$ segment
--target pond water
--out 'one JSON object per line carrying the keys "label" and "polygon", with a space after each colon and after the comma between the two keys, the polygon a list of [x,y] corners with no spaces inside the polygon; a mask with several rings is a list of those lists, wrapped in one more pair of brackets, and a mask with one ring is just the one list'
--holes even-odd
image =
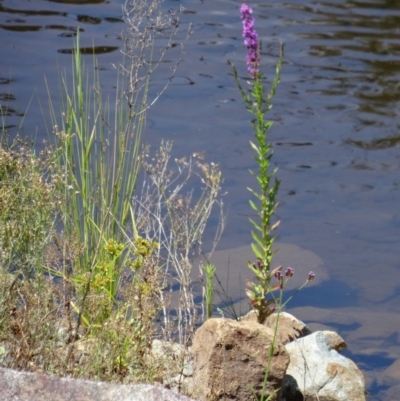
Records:
{"label": "pond water", "polygon": [[[281,42],[285,43],[285,55],[281,81],[270,117],[275,123],[269,135],[275,150],[273,160],[282,181],[278,214],[282,221],[277,242],[277,262],[297,269],[292,286],[301,284],[310,269],[316,272],[317,280],[293,298],[287,309],[315,329],[328,328],[338,331],[348,344],[348,353],[364,372],[373,400],[399,399],[400,387],[400,150],[400,87],[400,2],[389,0],[293,0],[269,3],[255,0],[250,4],[254,9],[257,30],[263,43],[263,73],[272,80]],[[251,214],[246,186],[253,184],[247,169],[254,168],[253,155],[248,143],[253,133],[249,125],[250,117],[242,103],[234,82],[228,61],[235,62],[241,76],[246,77],[245,52],[241,36],[240,2],[232,0],[165,0],[164,8],[186,7],[181,19],[181,40],[190,22],[193,30],[176,77],[167,91],[149,112],[146,141],[156,146],[162,138],[175,140],[175,154],[183,156],[204,150],[206,159],[220,164],[224,176],[225,202],[229,207],[227,227],[213,260],[235,299],[240,301],[244,278],[252,276],[246,271],[245,261],[251,257],[248,246],[250,241],[248,218]],[[111,91],[116,83],[112,65],[121,61],[119,33],[125,28],[121,18],[121,1],[38,0],[34,1],[0,0],[0,100],[3,107],[7,104],[9,130],[14,133],[21,124],[23,135],[35,135],[39,147],[47,135],[42,110],[47,108],[45,75],[55,102],[57,97],[59,68],[69,69],[72,38],[78,26],[82,29],[81,46],[96,46],[104,88]],[[161,69],[154,77],[151,93],[156,95],[169,75]]]}

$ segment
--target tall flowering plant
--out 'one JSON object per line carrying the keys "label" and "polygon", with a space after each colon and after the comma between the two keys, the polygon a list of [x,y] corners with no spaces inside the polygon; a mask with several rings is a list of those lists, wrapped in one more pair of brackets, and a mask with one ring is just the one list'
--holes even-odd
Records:
{"label": "tall flowering plant", "polygon": [[[273,123],[265,119],[265,115],[271,108],[276,89],[280,79],[283,56],[283,46],[280,47],[280,56],[277,64],[275,77],[272,82],[270,90],[266,93],[263,85],[264,77],[260,69],[260,56],[261,44],[256,31],[253,10],[244,2],[240,9],[243,26],[244,43],[247,49],[247,56],[246,60],[247,68],[251,78],[248,82],[250,87],[248,91],[242,87],[235,65],[232,66],[235,80],[248,110],[255,117],[252,123],[255,134],[255,142],[250,141],[250,145],[255,152],[255,160],[258,165],[258,172],[250,171],[257,181],[258,185],[258,190],[248,188],[254,199],[250,199],[250,205],[258,217],[258,221],[250,219],[254,229],[251,233],[254,242],[250,245],[256,258],[256,263],[248,262],[248,266],[255,275],[255,282],[247,282],[246,294],[250,299],[250,303],[257,314],[260,324],[276,309],[276,303],[280,301],[274,297],[266,298],[275,290],[282,289],[287,280],[294,274],[294,270],[290,267],[282,274],[282,265],[271,270],[271,264],[274,253],[272,249],[274,238],[273,231],[278,228],[280,221],[272,218],[278,205],[277,196],[280,183],[276,176],[277,169],[271,169],[271,159],[273,154],[272,147],[268,140],[267,134]],[[314,273],[310,272],[308,280],[313,279]],[[277,280],[272,283],[273,277]]]}

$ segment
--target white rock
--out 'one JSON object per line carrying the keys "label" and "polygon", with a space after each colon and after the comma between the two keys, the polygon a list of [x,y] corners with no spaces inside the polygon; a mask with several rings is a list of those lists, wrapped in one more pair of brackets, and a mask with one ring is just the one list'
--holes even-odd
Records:
{"label": "white rock", "polygon": [[298,399],[305,399],[309,401],[365,401],[365,385],[364,376],[353,361],[337,353],[347,346],[339,335],[331,331],[319,331],[285,345],[290,357],[290,363],[287,370],[284,385],[284,397],[288,401]]}

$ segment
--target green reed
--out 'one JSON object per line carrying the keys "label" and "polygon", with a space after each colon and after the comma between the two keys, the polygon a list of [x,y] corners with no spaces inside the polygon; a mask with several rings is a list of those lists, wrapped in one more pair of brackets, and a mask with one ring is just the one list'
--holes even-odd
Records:
{"label": "green reed", "polygon": [[[72,83],[68,82],[65,74],[61,75],[62,89],[62,126],[58,126],[56,113],[50,99],[54,131],[57,141],[55,149],[57,155],[58,173],[53,175],[53,181],[62,188],[63,198],[60,204],[62,225],[66,242],[56,238],[56,243],[63,255],[64,264],[62,275],[81,287],[83,293],[88,293],[90,285],[97,281],[99,289],[105,292],[110,301],[115,301],[123,268],[129,259],[135,259],[134,251],[127,241],[128,235],[136,237],[134,220],[131,204],[135,191],[138,174],[140,170],[140,153],[141,139],[146,117],[148,83],[149,77],[140,91],[135,94],[135,103],[128,105],[124,100],[124,75],[119,70],[114,108],[108,99],[103,98],[95,60],[92,74],[86,73],[79,45],[79,34],[75,43],[72,70]],[[82,307],[76,306],[78,311]]]}

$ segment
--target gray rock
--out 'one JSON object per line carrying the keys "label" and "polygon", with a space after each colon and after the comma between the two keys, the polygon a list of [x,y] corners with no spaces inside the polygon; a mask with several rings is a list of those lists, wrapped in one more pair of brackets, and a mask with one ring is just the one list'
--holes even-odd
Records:
{"label": "gray rock", "polygon": [[189,377],[193,376],[193,361],[189,360],[187,362],[186,360],[183,368],[182,373],[185,377]]}
{"label": "gray rock", "polygon": [[339,335],[331,331],[319,331],[285,345],[290,357],[290,363],[286,372],[283,396],[287,401],[303,400],[312,401],[365,401],[365,383],[363,375],[353,361],[337,353],[347,346]]}
{"label": "gray rock", "polygon": [[0,401],[113,401],[192,401],[187,397],[173,392],[165,388],[142,384],[132,385],[121,385],[109,384],[102,382],[95,382],[65,378],[60,378],[46,375],[23,372],[2,368],[0,368]]}
{"label": "gray rock", "polygon": [[181,392],[190,395],[192,387],[193,363],[189,348],[179,344],[155,339],[152,344],[151,356],[161,372],[163,386],[176,392]]}
{"label": "gray rock", "polygon": [[186,377],[181,374],[179,374],[173,377],[166,377],[163,381],[163,386],[166,388],[170,389],[174,392],[176,393],[191,394],[193,393],[193,379],[190,377]]}
{"label": "gray rock", "polygon": [[182,345],[177,343],[173,343],[156,339],[152,343],[152,354],[154,357],[163,358],[179,359],[186,356],[190,351],[190,347],[186,347]]}

